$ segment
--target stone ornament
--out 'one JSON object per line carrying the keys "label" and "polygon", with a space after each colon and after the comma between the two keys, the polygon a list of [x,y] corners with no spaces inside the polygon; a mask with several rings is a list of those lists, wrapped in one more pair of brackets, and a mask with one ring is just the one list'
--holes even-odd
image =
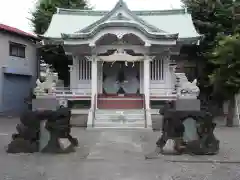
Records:
{"label": "stone ornament", "polygon": [[67,108],[68,106],[68,102],[67,101],[69,100],[65,99],[60,99],[59,101],[59,105],[60,107],[64,107]]}
{"label": "stone ornament", "polygon": [[36,83],[36,87],[34,89],[34,94],[37,96],[42,96],[49,95],[53,94],[56,90],[56,84],[58,81],[58,73],[56,73],[52,72],[49,66],[48,65],[46,72],[45,77],[41,77],[41,78],[45,78],[45,81],[43,82],[40,81],[40,79],[37,79]]}
{"label": "stone ornament", "polygon": [[34,89],[34,93],[36,96],[43,95],[45,93],[43,84],[41,83],[39,79],[37,79],[36,82],[36,88]]}
{"label": "stone ornament", "polygon": [[185,74],[186,73],[175,73],[176,79],[178,79],[178,82],[176,82],[177,90],[177,94],[179,99],[197,99],[198,95],[199,95],[200,91],[199,87],[197,86],[197,82],[196,78],[193,82],[189,82]]}

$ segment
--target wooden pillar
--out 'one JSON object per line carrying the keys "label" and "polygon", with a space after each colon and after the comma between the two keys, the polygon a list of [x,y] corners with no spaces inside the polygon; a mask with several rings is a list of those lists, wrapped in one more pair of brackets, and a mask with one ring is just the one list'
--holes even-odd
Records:
{"label": "wooden pillar", "polygon": [[144,90],[145,98],[146,118],[146,128],[152,128],[152,123],[150,107],[150,60],[151,60],[148,56],[145,60],[144,58]]}
{"label": "wooden pillar", "polygon": [[72,89],[77,88],[78,79],[76,78],[78,78],[77,69],[78,61],[78,57],[76,56],[72,56],[72,65],[70,67],[70,88]]}
{"label": "wooden pillar", "polygon": [[91,108],[94,109],[94,102],[95,104],[95,108],[96,106],[97,101],[96,103],[95,100],[95,99],[97,92],[97,77],[98,79],[97,74],[98,74],[97,71],[97,58],[98,57],[94,56],[92,58],[91,64],[92,68],[91,69]]}
{"label": "wooden pillar", "polygon": [[145,59],[144,62],[144,89],[145,99],[146,105],[146,109],[150,109],[150,59]]}

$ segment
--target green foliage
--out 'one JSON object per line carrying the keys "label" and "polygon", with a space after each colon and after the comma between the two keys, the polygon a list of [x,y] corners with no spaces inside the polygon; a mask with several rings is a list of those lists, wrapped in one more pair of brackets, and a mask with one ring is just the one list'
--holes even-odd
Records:
{"label": "green foliage", "polygon": [[[60,8],[67,8],[88,9],[88,6],[86,0],[42,0],[37,3],[35,11],[31,12],[32,18],[29,20],[31,20],[34,30],[35,34],[41,35],[45,33],[51,21],[51,19],[53,15],[57,11],[57,7]],[[67,85],[69,81],[69,77],[68,66],[70,61],[68,59],[64,52],[63,48],[60,46],[44,46],[39,49],[40,55],[44,61],[52,66],[59,74],[59,78],[63,80],[64,80],[65,85]]]}
{"label": "green foliage", "polygon": [[196,28],[200,34],[204,35],[204,40],[201,42],[200,47],[200,53],[203,57],[207,57],[208,53],[215,45],[215,37],[216,37],[218,33],[227,33],[231,32],[232,28],[232,12],[231,8],[232,0],[223,0],[225,1],[221,2],[218,0],[182,0],[185,5],[190,11],[192,15],[193,21]]}
{"label": "green foliage", "polygon": [[225,95],[226,99],[230,98],[235,94],[239,92],[240,86],[240,53],[239,49],[240,45],[240,35],[238,34],[233,34],[235,35],[222,36],[218,37],[218,43],[214,50],[212,54],[211,62],[215,65],[215,69],[211,75],[209,75],[211,84],[215,85],[214,92],[218,94]]}
{"label": "green foliage", "polygon": [[[190,11],[192,15],[194,24],[199,33],[205,36],[201,43],[196,52],[197,57],[205,67],[201,74],[199,78],[200,86],[202,92],[208,94],[212,94],[217,89],[219,89],[220,82],[225,82],[218,79],[220,78],[213,78],[213,76],[218,76],[215,73],[219,71],[217,63],[212,63],[212,58],[214,58],[216,62],[218,60],[215,56],[213,57],[213,52],[216,52],[215,46],[219,48],[219,40],[225,36],[232,35],[233,31],[234,13],[233,14],[234,6],[233,1],[231,0],[182,0],[184,4]],[[211,82],[209,77],[212,77]],[[212,82],[215,81],[215,83]]]}
{"label": "green foliage", "polygon": [[56,14],[57,8],[65,8],[84,9],[88,9],[88,6],[86,1],[84,0],[41,0],[36,7],[35,11],[33,13],[32,11],[32,16],[31,21],[33,25],[34,29],[34,32],[37,34],[44,34],[44,33],[47,29],[50,23],[52,17],[55,12]]}

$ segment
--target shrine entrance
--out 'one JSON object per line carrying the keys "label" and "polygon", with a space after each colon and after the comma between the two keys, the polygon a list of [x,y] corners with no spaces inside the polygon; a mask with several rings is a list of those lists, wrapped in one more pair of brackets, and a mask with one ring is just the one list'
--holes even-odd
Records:
{"label": "shrine entrance", "polygon": [[114,96],[118,95],[121,96],[140,95],[140,63],[138,62],[134,63],[130,62],[123,62],[117,61],[119,62],[107,62],[103,64],[103,80],[102,78],[103,89],[102,91],[104,95],[109,96],[114,95]]}
{"label": "shrine entrance", "polygon": [[140,92],[140,62],[131,62],[117,61],[115,62],[105,62],[103,65],[102,92],[104,93],[98,95],[98,108],[101,109],[143,109],[143,96]]}

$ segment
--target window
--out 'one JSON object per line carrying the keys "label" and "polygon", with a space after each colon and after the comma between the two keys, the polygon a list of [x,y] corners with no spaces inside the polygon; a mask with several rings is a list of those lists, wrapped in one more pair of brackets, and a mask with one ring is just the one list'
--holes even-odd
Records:
{"label": "window", "polygon": [[25,58],[25,50],[26,46],[21,44],[10,42],[9,47],[9,55],[12,56],[18,57]]}
{"label": "window", "polygon": [[91,80],[91,61],[87,61],[86,59],[83,59],[79,61],[79,80]]}
{"label": "window", "polygon": [[164,76],[163,78],[164,74],[164,63],[163,65],[164,61],[163,58],[158,58],[160,59],[155,59],[151,62],[150,66],[150,70],[151,80],[163,80]]}

